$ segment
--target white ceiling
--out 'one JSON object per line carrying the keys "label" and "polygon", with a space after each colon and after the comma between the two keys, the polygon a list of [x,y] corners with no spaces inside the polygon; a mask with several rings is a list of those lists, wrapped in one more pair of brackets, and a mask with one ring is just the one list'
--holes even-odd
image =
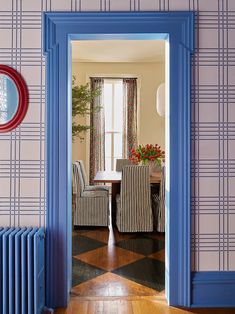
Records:
{"label": "white ceiling", "polygon": [[92,40],[86,41],[72,41],[72,60],[76,62],[163,62],[165,54],[165,40]]}

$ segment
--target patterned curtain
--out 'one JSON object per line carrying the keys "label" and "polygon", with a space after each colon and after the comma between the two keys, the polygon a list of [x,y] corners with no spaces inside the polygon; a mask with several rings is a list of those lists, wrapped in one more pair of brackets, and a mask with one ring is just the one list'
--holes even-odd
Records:
{"label": "patterned curtain", "polygon": [[124,96],[123,103],[123,125],[124,129],[123,136],[123,158],[128,158],[130,150],[137,146],[137,79],[135,78],[127,78],[123,79],[123,98]]}
{"label": "patterned curtain", "polygon": [[99,106],[102,108],[99,110],[92,110],[92,114],[90,116],[90,124],[91,128],[90,133],[90,176],[89,174],[90,180],[90,184],[93,184],[95,182],[93,180],[97,172],[97,171],[101,171],[105,169],[105,123],[104,114],[103,101],[104,79],[102,78],[91,78],[91,89],[101,88],[101,95],[97,97],[91,104],[91,110]]}

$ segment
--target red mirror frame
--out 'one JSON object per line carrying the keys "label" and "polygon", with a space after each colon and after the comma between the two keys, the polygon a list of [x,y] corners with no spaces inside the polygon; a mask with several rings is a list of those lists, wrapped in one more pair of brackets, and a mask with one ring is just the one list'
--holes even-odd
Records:
{"label": "red mirror frame", "polygon": [[11,120],[4,124],[0,124],[0,132],[8,132],[13,130],[14,129],[21,123],[25,116],[28,108],[28,91],[27,86],[23,78],[17,71],[10,67],[5,65],[0,65],[0,74],[4,74],[11,78],[15,84],[17,88],[19,97],[19,101],[17,110],[15,114]]}

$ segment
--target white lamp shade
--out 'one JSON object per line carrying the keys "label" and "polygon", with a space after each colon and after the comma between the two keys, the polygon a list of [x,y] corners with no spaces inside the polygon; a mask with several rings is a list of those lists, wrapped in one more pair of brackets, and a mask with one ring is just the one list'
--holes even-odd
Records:
{"label": "white lamp shade", "polygon": [[165,83],[161,83],[163,84],[160,84],[157,90],[156,101],[156,106],[157,112],[161,117],[165,117]]}

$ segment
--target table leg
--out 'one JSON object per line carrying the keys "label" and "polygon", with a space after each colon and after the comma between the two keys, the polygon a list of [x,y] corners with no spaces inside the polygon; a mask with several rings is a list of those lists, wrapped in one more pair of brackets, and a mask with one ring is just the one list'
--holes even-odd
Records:
{"label": "table leg", "polygon": [[112,200],[111,204],[112,208],[111,207],[112,219],[112,225],[115,226],[116,224],[116,195],[120,193],[120,184],[119,182],[117,183],[112,183]]}

